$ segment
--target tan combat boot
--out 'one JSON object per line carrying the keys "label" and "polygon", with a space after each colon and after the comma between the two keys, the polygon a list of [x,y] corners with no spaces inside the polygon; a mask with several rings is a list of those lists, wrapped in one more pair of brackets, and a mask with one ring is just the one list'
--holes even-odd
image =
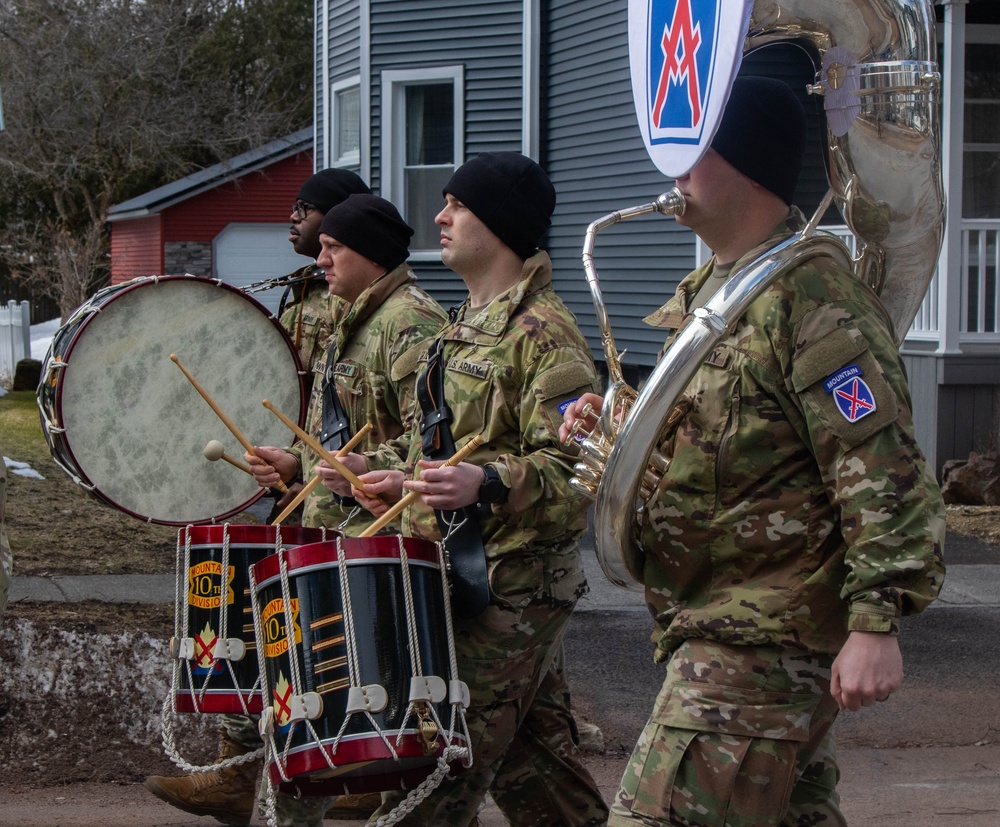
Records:
{"label": "tan combat boot", "polygon": [[368,793],[367,794],[345,795],[338,796],[334,799],[326,813],[325,817],[329,819],[350,820],[366,820],[381,806],[381,793]]}
{"label": "tan combat boot", "polygon": [[[261,769],[262,758],[216,771],[209,771],[177,777],[150,776],[143,785],[157,797],[183,811],[200,816],[212,816],[222,823],[237,825],[248,825],[253,814],[256,782]],[[252,752],[252,748],[244,747],[228,738],[223,731],[221,738],[220,753],[216,763]]]}

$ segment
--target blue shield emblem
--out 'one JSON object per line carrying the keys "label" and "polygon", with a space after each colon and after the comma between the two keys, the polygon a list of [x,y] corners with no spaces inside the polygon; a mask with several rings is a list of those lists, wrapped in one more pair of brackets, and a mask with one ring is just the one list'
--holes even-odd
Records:
{"label": "blue shield emblem", "polygon": [[651,3],[647,50],[649,61],[647,90],[647,113],[652,143],[660,143],[673,137],[679,141],[696,142],[705,122],[705,108],[710,90],[712,61],[715,56],[718,35],[719,1],[699,3],[695,0],[673,0],[669,2]]}
{"label": "blue shield emblem", "polygon": [[870,414],[876,410],[876,403],[872,391],[865,381],[860,376],[856,376],[832,389],[832,391],[837,408],[848,421],[853,423]]}
{"label": "blue shield emblem", "polygon": [[647,150],[659,170],[670,177],[682,176],[695,165],[707,149],[718,127],[731,85],[741,62],[742,46],[748,31],[752,0],[629,0],[629,46],[634,106]]}

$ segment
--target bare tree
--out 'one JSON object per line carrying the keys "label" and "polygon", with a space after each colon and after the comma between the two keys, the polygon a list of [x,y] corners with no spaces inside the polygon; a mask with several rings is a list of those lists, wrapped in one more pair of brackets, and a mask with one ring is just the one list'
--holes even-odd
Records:
{"label": "bare tree", "polygon": [[109,267],[105,226],[109,207],[149,188],[302,126],[267,100],[272,80],[265,69],[257,85],[233,90],[211,64],[213,50],[205,45],[219,16],[220,0],[0,0],[0,83],[4,97],[6,129],[0,137],[0,254],[15,278],[30,279],[37,290],[58,300],[64,317],[107,281]]}

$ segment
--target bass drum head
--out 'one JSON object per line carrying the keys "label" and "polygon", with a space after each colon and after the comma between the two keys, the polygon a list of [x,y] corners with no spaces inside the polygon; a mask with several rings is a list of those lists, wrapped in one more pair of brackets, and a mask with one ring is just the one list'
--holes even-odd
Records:
{"label": "bass drum head", "polygon": [[284,330],[261,304],[230,286],[194,277],[172,276],[132,281],[110,296],[76,331],[56,380],[57,407],[67,450],[83,481],[108,503],[145,521],[173,525],[215,522],[243,510],[263,495],[251,476],[222,460],[210,461],[202,453],[210,440],[222,442],[226,454],[242,461],[244,448],[170,357],[172,353],[252,444],[284,446],[294,441],[291,431],[261,403],[267,398],[288,417],[301,424],[305,405],[298,356]]}

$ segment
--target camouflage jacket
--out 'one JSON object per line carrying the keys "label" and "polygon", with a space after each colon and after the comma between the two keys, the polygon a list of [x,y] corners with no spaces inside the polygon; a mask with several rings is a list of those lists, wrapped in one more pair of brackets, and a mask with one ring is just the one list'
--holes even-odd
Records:
{"label": "camouflage jacket", "polygon": [[[372,283],[351,306],[342,302],[341,316],[329,344],[337,355],[333,378],[328,376],[326,351],[314,364],[314,379],[305,430],[318,438],[322,428],[322,398],[328,379],[335,382],[340,401],[348,417],[352,435],[367,422],[374,428],[355,451],[373,450],[382,443],[390,443],[410,428],[415,407],[415,371],[431,337],[438,333],[446,319],[444,311],[416,282],[412,271],[404,264]],[[332,527],[339,525],[349,513],[326,488],[320,486],[306,499],[303,525]],[[305,481],[309,479],[318,459],[312,451],[300,444],[290,449],[299,456]],[[356,535],[375,519],[370,513],[362,509],[353,519],[347,530]]]}
{"label": "camouflage jacket", "polygon": [[280,318],[280,323],[290,337],[299,357],[305,380],[305,392],[307,396],[311,391],[314,364],[325,355],[327,345],[333,330],[335,316],[342,311],[343,300],[330,294],[327,282],[322,276],[322,269],[313,263],[293,273],[289,277],[305,276],[311,271],[318,271],[321,276],[291,286],[291,300],[285,305]]}
{"label": "camouflage jacket", "polygon": [[[920,611],[935,598],[943,581],[944,510],[940,490],[914,438],[908,388],[889,320],[875,293],[827,257],[812,257],[787,272],[765,291],[714,349],[680,399],[661,436],[661,447],[671,464],[649,502],[639,530],[641,547],[646,550],[644,576],[647,600],[655,619],[656,659],[664,660],[683,639],[695,637],[733,644],[772,644],[815,653],[835,653],[852,630],[896,633],[899,616]],[[712,261],[684,279],[670,302],[645,320],[675,332],[691,320],[685,306],[710,274]],[[797,229],[802,215],[796,209],[767,242],[737,262],[734,272]]]}
{"label": "camouflage jacket", "polygon": [[[480,433],[484,444],[466,460],[474,464],[494,463],[510,492],[507,503],[492,505],[490,514],[480,514],[479,520],[488,560],[512,552],[530,555],[554,547],[575,545],[585,529],[588,503],[568,485],[576,450],[562,445],[557,436],[564,406],[584,393],[595,390],[597,378],[590,350],[573,316],[553,290],[551,262],[546,252],[539,252],[525,263],[522,280],[473,316],[466,302],[459,308],[455,319],[444,331],[444,395],[453,415],[452,434],[458,448]],[[403,535],[437,539],[441,538],[433,510],[419,501],[403,513]],[[405,472],[411,478],[422,451],[418,429],[409,433]],[[386,450],[370,458],[370,467],[400,467]]]}

